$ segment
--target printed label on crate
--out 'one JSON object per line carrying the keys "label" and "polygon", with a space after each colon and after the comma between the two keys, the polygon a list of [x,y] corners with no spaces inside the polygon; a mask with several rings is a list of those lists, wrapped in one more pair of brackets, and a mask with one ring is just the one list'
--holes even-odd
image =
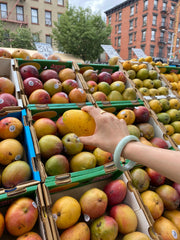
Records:
{"label": "printed label on crate", "polygon": [[43,55],[43,56],[47,58],[49,56],[53,54],[53,50],[50,44],[37,42],[35,44],[37,51]]}
{"label": "printed label on crate", "polygon": [[105,45],[101,44],[101,46],[110,58],[117,56],[118,56],[121,61],[122,59],[118,53],[112,46],[113,45]]}
{"label": "printed label on crate", "polygon": [[142,49],[134,48],[132,48],[133,52],[135,53],[138,58],[145,58],[147,56]]}

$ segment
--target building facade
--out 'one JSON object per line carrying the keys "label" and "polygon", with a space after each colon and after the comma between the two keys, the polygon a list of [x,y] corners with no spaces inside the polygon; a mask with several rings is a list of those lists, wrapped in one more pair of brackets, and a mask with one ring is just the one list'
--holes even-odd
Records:
{"label": "building facade", "polygon": [[53,42],[51,37],[52,29],[54,26],[54,22],[57,22],[62,13],[66,12],[68,0],[0,0],[0,20],[6,22],[6,27],[12,31],[14,31],[18,28],[22,26],[26,27],[30,29],[33,35],[34,41],[37,42],[50,43],[55,51],[55,46]]}
{"label": "building facade", "polygon": [[110,24],[112,26],[111,39],[111,43],[114,48],[124,60],[133,58],[137,57],[132,50],[132,48],[139,48],[143,50],[145,54],[149,56],[156,57],[164,58],[164,60],[169,59],[169,58],[178,60],[180,56],[179,52],[180,46],[180,4],[178,0],[127,0],[122,3],[110,9],[105,12],[107,19],[107,24]]}

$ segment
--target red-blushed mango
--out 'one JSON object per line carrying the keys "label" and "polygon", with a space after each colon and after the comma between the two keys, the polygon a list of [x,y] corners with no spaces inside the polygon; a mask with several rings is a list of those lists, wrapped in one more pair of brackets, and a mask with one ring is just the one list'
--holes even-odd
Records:
{"label": "red-blushed mango", "polygon": [[74,133],[78,136],[88,136],[94,134],[95,128],[95,122],[93,118],[86,112],[81,110],[77,110],[73,109],[74,110],[68,110],[63,113],[62,118],[63,118],[63,122],[66,128],[69,129],[69,133],[73,132]]}
{"label": "red-blushed mango", "polygon": [[134,232],[127,234],[124,236],[123,236],[122,240],[150,240],[150,238],[144,233],[136,231],[137,232]]}
{"label": "red-blushed mango", "polygon": [[75,240],[77,239],[82,240],[90,240],[90,230],[88,226],[85,222],[80,222],[76,224],[69,228],[65,230],[64,231],[60,236],[60,239],[63,240],[70,240],[68,239]]}
{"label": "red-blushed mango", "polygon": [[52,135],[57,135],[57,128],[56,123],[52,120],[48,118],[41,118],[37,120],[36,120],[33,125],[34,128],[38,139],[39,139],[43,136],[51,134]]}
{"label": "red-blushed mango", "polygon": [[0,138],[4,139],[11,138],[15,138],[17,137],[22,133],[23,129],[23,125],[22,123],[18,118],[14,117],[7,117],[3,119],[0,122]]}
{"label": "red-blushed mango", "polygon": [[32,231],[30,232],[28,232],[18,237],[16,240],[42,240],[41,236],[37,233]]}
{"label": "red-blushed mango", "polygon": [[3,214],[0,212],[0,238],[2,236],[5,228],[5,222]]}

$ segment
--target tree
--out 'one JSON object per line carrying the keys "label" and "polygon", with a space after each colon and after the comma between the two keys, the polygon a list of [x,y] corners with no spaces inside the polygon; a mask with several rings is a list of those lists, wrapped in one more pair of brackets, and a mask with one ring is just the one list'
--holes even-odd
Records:
{"label": "tree", "polygon": [[108,38],[111,32],[111,27],[104,22],[99,14],[92,14],[92,11],[88,8],[84,9],[80,7],[78,8],[69,7],[67,11],[60,17],[58,22],[54,22],[55,26],[52,30],[54,40],[59,50],[69,53],[81,58],[85,61],[86,60],[93,61],[99,58],[100,55],[103,51],[100,44],[110,44],[110,40]]}
{"label": "tree", "polygon": [[7,29],[5,25],[1,20],[0,22],[0,47],[9,47],[10,45],[9,39],[10,31],[8,28]]}

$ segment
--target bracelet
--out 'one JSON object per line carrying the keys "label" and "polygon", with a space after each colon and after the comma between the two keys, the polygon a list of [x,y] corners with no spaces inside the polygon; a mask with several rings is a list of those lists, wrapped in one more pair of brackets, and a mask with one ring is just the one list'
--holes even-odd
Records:
{"label": "bracelet", "polygon": [[126,159],[124,164],[120,160],[121,154],[123,149],[126,145],[128,143],[131,141],[139,141],[139,140],[136,136],[132,135],[129,135],[127,136],[122,139],[121,140],[117,145],[114,152],[114,156],[113,159],[116,167],[120,170],[124,172],[125,171],[129,170],[135,166],[136,164],[136,162],[129,160]]}

